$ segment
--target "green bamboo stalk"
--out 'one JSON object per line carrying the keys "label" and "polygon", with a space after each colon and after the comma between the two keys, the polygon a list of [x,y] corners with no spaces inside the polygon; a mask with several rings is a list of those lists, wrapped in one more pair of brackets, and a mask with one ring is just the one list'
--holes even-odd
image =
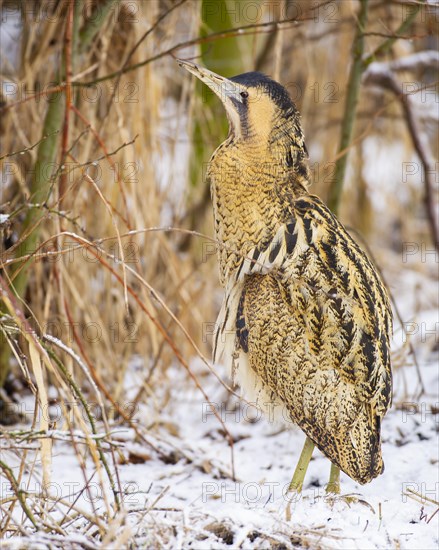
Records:
{"label": "green bamboo stalk", "polygon": [[[79,40],[78,49],[79,53],[84,53],[90,45],[102,26],[114,5],[120,1],[118,0],[108,0],[105,2],[100,4],[96,4],[94,10],[84,26],[79,32]],[[78,5],[81,1],[77,0]]]}
{"label": "green bamboo stalk", "polygon": [[359,12],[356,34],[353,42],[352,53],[353,60],[348,81],[341,136],[338,153],[345,152],[337,159],[334,179],[329,191],[328,206],[334,213],[338,212],[345,177],[348,155],[348,149],[351,143],[356,111],[361,84],[361,78],[364,68],[363,62],[364,46],[365,41],[364,34],[367,22],[368,10],[368,0],[361,0],[360,13]]}
{"label": "green bamboo stalk", "polygon": [[[55,94],[52,98],[45,118],[42,135],[47,137],[39,145],[35,167],[30,189],[32,202],[40,204],[45,202],[49,197],[52,185],[51,175],[47,173],[51,166],[54,166],[58,148],[58,134],[62,126],[65,106],[65,99],[64,94]],[[85,50],[96,35],[109,13],[112,6],[117,0],[109,0],[105,3],[97,7],[79,33],[79,12],[80,1],[75,1],[74,22],[74,28],[72,40],[72,65],[77,61],[78,50]],[[34,225],[45,214],[41,208],[30,208],[23,224],[23,232]],[[32,252],[35,248],[38,238],[38,231],[33,231],[18,249],[19,256]],[[23,295],[27,282],[27,275],[24,268],[14,281],[14,288],[19,296]],[[63,81],[65,71],[63,61],[61,65],[59,82]],[[2,385],[0,375],[0,386]]]}
{"label": "green bamboo stalk", "polygon": [[[34,204],[42,205],[48,200],[52,186],[52,181],[51,172],[55,172],[55,165],[58,148],[59,134],[62,124],[64,112],[64,94],[57,94],[52,100],[49,106],[44,123],[42,135],[48,138],[43,140],[38,148],[37,156],[30,188],[30,202]],[[45,214],[44,208],[37,206],[29,209],[22,225],[22,232],[24,233],[38,222]],[[39,235],[39,231],[35,228],[17,249],[17,257],[33,252],[36,247]],[[18,296],[23,296],[27,284],[28,274],[24,267],[14,280],[13,285]]]}

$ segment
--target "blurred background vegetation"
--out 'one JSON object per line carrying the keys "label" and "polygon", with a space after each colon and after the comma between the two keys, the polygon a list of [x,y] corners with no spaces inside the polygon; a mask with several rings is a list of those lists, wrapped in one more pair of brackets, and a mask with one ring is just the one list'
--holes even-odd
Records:
{"label": "blurred background vegetation", "polygon": [[[313,175],[312,192],[327,200],[334,191],[337,163],[348,153],[344,185],[333,204],[345,224],[364,238],[389,281],[404,266],[400,257],[405,250],[433,249],[437,240],[437,216],[438,63],[438,13],[432,3],[384,0],[327,2],[248,0],[57,0],[1,1],[0,285],[1,406],[3,423],[15,421],[26,396],[46,405],[99,397],[111,413],[103,421],[131,422],[131,415],[119,404],[128,402],[149,407],[143,436],[154,427],[167,404],[173,380],[169,366],[179,364],[202,390],[209,373],[210,339],[221,297],[217,274],[209,191],[203,178],[208,158],[227,133],[227,121],[218,100],[177,65],[175,57],[194,60],[225,76],[258,69],[286,85],[301,112]],[[59,426],[80,424],[84,431],[93,432],[90,422],[65,415]],[[344,108],[350,93],[354,102],[347,113]],[[367,13],[360,29],[360,8]],[[203,359],[194,366],[196,355]]]}

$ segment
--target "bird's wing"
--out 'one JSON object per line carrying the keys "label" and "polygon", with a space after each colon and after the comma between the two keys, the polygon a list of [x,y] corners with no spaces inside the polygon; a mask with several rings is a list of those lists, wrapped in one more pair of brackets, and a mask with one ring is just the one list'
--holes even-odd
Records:
{"label": "bird's wing", "polygon": [[292,418],[331,460],[357,481],[364,483],[381,473],[383,467],[380,449],[380,422],[391,403],[391,378],[389,344],[392,327],[391,308],[385,288],[376,270],[365,254],[329,210],[316,196],[306,196],[293,201],[289,219],[281,225],[264,248],[254,247],[229,280],[215,340],[215,349],[226,351],[224,359],[239,362],[239,371],[246,370],[245,378],[253,384],[262,384],[261,390],[278,398],[286,406]]}
{"label": "bird's wing", "polygon": [[[303,322],[309,332],[311,345],[310,353],[321,354],[321,349],[313,351],[312,346],[319,346],[319,330],[325,323],[324,346],[332,358],[332,362],[344,377],[352,382],[362,399],[371,403],[376,413],[382,418],[391,403],[391,378],[389,348],[392,326],[391,308],[386,290],[376,270],[368,258],[342,225],[318,197],[309,195],[295,199],[288,219],[278,229],[264,249],[254,247],[229,280],[220,323],[228,335],[228,356],[233,348],[231,333],[246,328],[235,325],[241,296],[247,276],[269,274],[277,279],[284,288],[288,288],[292,306],[306,312]],[[227,336],[223,334],[216,338],[227,341]],[[333,327],[332,334],[328,327]]]}

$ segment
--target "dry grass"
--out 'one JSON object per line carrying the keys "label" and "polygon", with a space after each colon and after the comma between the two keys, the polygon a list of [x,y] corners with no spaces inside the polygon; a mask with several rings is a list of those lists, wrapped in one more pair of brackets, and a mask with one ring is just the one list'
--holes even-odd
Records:
{"label": "dry grass", "polygon": [[[9,216],[0,224],[2,273],[1,345],[10,349],[11,369],[8,384],[23,401],[14,407],[27,415],[22,426],[3,432],[2,472],[12,490],[1,496],[2,521],[0,528],[3,537],[24,536],[37,529],[40,542],[56,547],[67,533],[86,547],[122,547],[132,539],[123,505],[123,488],[118,485],[119,443],[111,435],[120,423],[134,427],[139,441],[163,458],[180,452],[154,430],[169,398],[168,366],[178,364],[185,369],[205,400],[204,383],[209,375],[210,333],[218,308],[218,286],[209,209],[203,183],[188,181],[188,161],[192,151],[193,117],[209,117],[187,74],[181,73],[170,55],[89,87],[78,86],[147,59],[199,35],[202,2],[188,0],[172,10],[173,1],[116,2],[89,46],[82,53],[69,45],[69,34],[75,33],[74,21],[82,29],[97,7],[102,10],[106,2],[90,2],[69,21],[69,0],[59,2],[54,13],[54,2],[27,2],[28,13],[19,15],[15,1],[1,3],[6,20],[20,22],[18,58],[7,54],[1,77],[4,84],[1,124],[1,213]],[[272,41],[273,27],[256,28],[242,48],[249,64],[271,73],[272,66],[280,80],[296,90],[316,174],[314,192],[326,197],[338,141],[357,2],[337,2],[334,14],[324,4],[317,22],[308,15],[306,2],[297,2],[303,21],[297,24],[284,23]],[[407,191],[419,212],[409,211],[391,193],[383,196],[387,218],[378,224],[370,201],[371,189],[362,176],[365,161],[364,138],[378,134],[389,143],[397,138],[410,160],[412,147],[398,103],[390,96],[362,88],[354,149],[341,217],[365,233],[371,243],[379,236],[383,251],[406,239],[426,241],[428,229],[422,211],[422,187],[407,184]],[[88,490],[90,475],[87,460],[93,463],[94,477],[102,488],[102,507],[90,511],[50,494],[51,447],[58,438],[69,445],[83,471],[83,492]],[[56,127],[56,157],[45,173],[51,193],[36,204],[29,191],[41,144],[54,136],[43,134],[43,124],[53,98],[66,96],[60,124]],[[384,34],[401,24],[401,6],[372,1],[369,30]],[[415,42],[396,43],[394,56],[425,48],[428,21],[414,27]],[[145,402],[157,422],[134,424],[132,411]],[[59,79],[66,58],[71,89],[48,93]],[[36,247],[17,253],[26,234],[38,235]],[[14,280],[25,273],[27,285],[24,295],[14,296]],[[260,22],[275,18],[282,19],[285,12],[274,13],[266,2]],[[198,354],[205,363],[205,372],[193,372],[190,359]],[[184,58],[197,55],[198,44],[173,52]],[[126,408],[128,385],[137,387],[134,405]],[[370,52],[386,38],[371,35],[366,44]],[[26,214],[34,209],[41,217],[26,227]],[[22,489],[31,478],[38,481],[39,492]],[[382,235],[397,224],[399,235],[382,239]],[[56,405],[62,413],[55,423],[48,413]],[[135,512],[144,518],[153,512],[155,504]],[[256,23],[241,16],[234,27]],[[206,143],[217,142],[206,125]],[[139,369],[135,375],[129,370],[135,356]],[[170,523],[154,543],[165,539]],[[99,414],[87,404],[97,402]],[[156,25],[158,18],[170,9],[170,13]],[[149,35],[136,47],[149,28]]]}

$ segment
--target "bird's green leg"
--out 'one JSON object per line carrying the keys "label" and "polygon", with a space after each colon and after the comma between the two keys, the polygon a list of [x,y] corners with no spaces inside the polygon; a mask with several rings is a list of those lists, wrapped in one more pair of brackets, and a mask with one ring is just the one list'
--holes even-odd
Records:
{"label": "bird's green leg", "polygon": [[339,494],[340,492],[340,468],[335,465],[331,463],[329,482],[327,485],[326,489],[326,493]]}
{"label": "bird's green leg", "polygon": [[301,492],[305,475],[315,446],[313,442],[307,437],[303,448],[297,465],[291,482],[288,489],[288,492]]}

